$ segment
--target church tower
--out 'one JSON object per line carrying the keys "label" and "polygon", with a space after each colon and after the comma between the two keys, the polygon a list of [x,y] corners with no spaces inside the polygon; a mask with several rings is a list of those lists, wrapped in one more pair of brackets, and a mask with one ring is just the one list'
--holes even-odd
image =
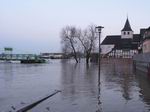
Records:
{"label": "church tower", "polygon": [[133,32],[130,25],[128,18],[127,19],[123,29],[121,31],[121,38],[124,39],[128,39],[126,38],[130,39],[128,38],[132,39],[133,37]]}

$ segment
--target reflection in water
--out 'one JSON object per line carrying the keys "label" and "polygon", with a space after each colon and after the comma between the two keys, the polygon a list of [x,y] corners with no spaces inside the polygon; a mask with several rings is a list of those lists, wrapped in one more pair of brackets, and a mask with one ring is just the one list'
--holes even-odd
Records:
{"label": "reflection in water", "polygon": [[[13,64],[12,65],[6,64],[0,64],[0,110],[6,110],[13,105],[15,106],[21,102],[31,102],[36,100],[51,92],[55,89],[59,89],[63,92],[47,100],[32,110],[32,112],[47,112],[49,108],[49,110],[53,112],[146,112],[150,111],[150,81],[147,77],[143,77],[144,75],[139,72],[135,75],[132,71],[132,60],[102,60],[101,65],[101,71],[100,78],[98,78],[98,64],[90,64],[87,66],[83,61],[82,59],[80,64],[75,64],[72,60],[68,60],[57,61],[53,60],[50,64],[35,65],[31,65]],[[98,79],[100,79],[100,86],[98,80]]]}
{"label": "reflection in water", "polygon": [[99,59],[98,68],[98,110],[95,112],[102,112],[102,107],[101,104],[102,106],[101,99],[101,84],[102,86],[101,79],[101,61]]}
{"label": "reflection in water", "polygon": [[[97,101],[97,65],[92,64],[87,66],[86,64],[81,63],[77,64],[68,62],[69,63],[61,63],[62,65],[62,72],[61,70],[62,75],[61,80],[62,78],[62,94],[63,100],[69,100],[69,103],[73,105],[75,104],[76,105],[76,109],[80,112],[85,111],[94,111],[96,105],[95,104]],[[72,108],[73,107],[68,107],[68,109]],[[72,110],[73,112],[76,110]],[[88,105],[90,106],[87,106]]]}
{"label": "reflection in water", "polygon": [[143,99],[143,103],[144,102],[148,105],[146,106],[149,110],[150,112],[150,79],[145,76],[147,75],[140,73],[140,70],[138,73],[137,71],[136,78],[139,83],[138,82],[140,90],[139,91],[140,95],[139,96],[142,101]]}
{"label": "reflection in water", "polygon": [[4,77],[5,82],[9,82],[13,80],[13,68],[12,64],[11,64],[7,63],[9,64],[4,64],[3,69],[4,69],[4,73],[2,74],[5,74]]}
{"label": "reflection in water", "polygon": [[[101,95],[101,84],[99,80],[98,85],[98,110],[97,108],[96,112],[102,112],[102,108]],[[100,73],[100,72],[99,71],[99,73]]]}
{"label": "reflection in water", "polygon": [[[0,64],[0,70],[1,68],[0,72],[1,70],[0,74],[0,78],[1,86],[0,85],[1,92],[5,93],[4,94],[8,92],[10,91],[8,90],[12,87],[13,79],[13,74],[14,76],[13,71],[14,66],[11,65],[13,64],[7,63],[3,63],[5,64]],[[3,85],[3,87],[1,90],[2,85]],[[3,88],[6,88],[5,91]],[[4,74],[6,75],[3,75]]]}
{"label": "reflection in water", "polygon": [[[132,99],[131,97],[131,93],[132,85],[134,82],[134,76],[132,72],[132,62],[130,60],[128,61],[129,60],[125,61],[121,60],[115,61],[117,60],[113,60],[109,61],[109,65],[108,63],[105,67],[104,65],[105,68],[102,69],[106,70],[104,69],[109,68],[109,71],[108,69],[106,74],[105,72],[105,75],[106,79],[104,79],[108,82],[108,86],[109,88],[113,88],[115,89],[120,88],[119,90],[121,91],[122,95],[123,96],[126,101],[127,99],[127,101]],[[107,65],[109,67],[106,67]],[[105,61],[104,63],[106,63]]]}

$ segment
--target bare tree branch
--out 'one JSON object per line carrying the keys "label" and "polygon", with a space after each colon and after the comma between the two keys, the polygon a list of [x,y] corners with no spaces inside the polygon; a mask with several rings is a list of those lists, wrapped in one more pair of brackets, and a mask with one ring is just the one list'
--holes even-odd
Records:
{"label": "bare tree branch", "polygon": [[62,39],[61,40],[62,46],[63,44],[62,48],[63,52],[66,52],[73,53],[73,56],[77,63],[78,63],[77,51],[77,47],[76,47],[78,43],[77,40],[77,31],[76,27],[72,26],[66,26],[66,27],[62,29],[61,36]]}
{"label": "bare tree branch", "polygon": [[96,41],[97,41],[97,38],[95,34],[95,25],[91,25],[89,26],[88,27],[88,28],[82,31],[82,35],[78,36],[78,38],[82,45],[86,54],[85,53],[86,57],[86,62],[88,65],[91,54],[92,50],[94,50]]}

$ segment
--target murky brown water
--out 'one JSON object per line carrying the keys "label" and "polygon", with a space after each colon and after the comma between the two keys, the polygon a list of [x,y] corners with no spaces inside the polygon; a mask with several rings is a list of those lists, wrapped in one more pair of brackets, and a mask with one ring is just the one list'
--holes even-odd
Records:
{"label": "murky brown water", "polygon": [[0,112],[7,112],[12,109],[13,111],[12,106],[18,109],[42,98],[52,93],[55,89],[62,90],[62,92],[50,98],[31,110],[31,112],[150,112],[150,80],[144,75],[138,72],[135,76],[132,71],[132,62],[127,60],[123,61],[109,60],[102,62],[100,78],[101,84],[99,89],[98,84],[98,64],[91,64],[87,66],[82,62],[79,64],[75,64],[74,61],[67,61],[53,60],[48,64],[42,64],[38,65],[36,64],[28,64],[30,65],[18,64],[0,63]]}

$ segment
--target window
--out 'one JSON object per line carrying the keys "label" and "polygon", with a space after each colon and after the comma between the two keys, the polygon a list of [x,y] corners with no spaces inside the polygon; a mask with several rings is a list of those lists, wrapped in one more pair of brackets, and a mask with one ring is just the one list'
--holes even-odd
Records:
{"label": "window", "polygon": [[128,36],[130,33],[131,32],[128,32]]}
{"label": "window", "polygon": [[126,35],[126,32],[124,32],[124,35]]}

